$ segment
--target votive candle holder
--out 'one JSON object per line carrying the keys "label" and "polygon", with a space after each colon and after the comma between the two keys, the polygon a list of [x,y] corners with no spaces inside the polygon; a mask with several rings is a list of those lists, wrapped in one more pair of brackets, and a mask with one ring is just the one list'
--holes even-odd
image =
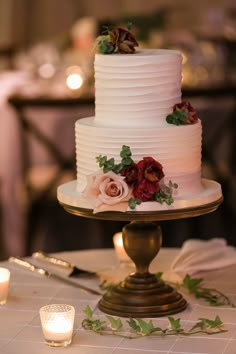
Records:
{"label": "votive candle holder", "polygon": [[51,304],[41,307],[39,313],[40,311],[40,317],[42,328],[43,335],[46,342],[49,346],[58,347],[66,347],[71,343],[72,339],[73,330],[74,324],[75,310],[73,306],[65,304]]}
{"label": "votive candle holder", "polygon": [[7,300],[9,288],[10,278],[10,273],[9,269],[1,267],[0,270],[0,305],[6,304]]}

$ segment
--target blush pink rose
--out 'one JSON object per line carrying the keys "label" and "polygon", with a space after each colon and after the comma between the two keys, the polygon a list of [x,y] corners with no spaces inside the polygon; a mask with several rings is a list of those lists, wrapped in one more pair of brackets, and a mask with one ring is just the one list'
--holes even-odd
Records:
{"label": "blush pink rose", "polygon": [[[92,174],[87,177],[88,181],[87,185],[83,193],[84,196],[90,199],[91,202],[94,207],[94,213],[101,211],[112,210],[119,210],[119,206],[117,207],[118,204],[120,204],[120,211],[124,211],[124,205],[127,209],[127,201],[131,198],[132,192],[131,188],[127,184],[124,180],[123,176],[118,175],[111,171],[104,173],[100,169],[97,173]],[[112,207],[115,206],[115,208]]]}

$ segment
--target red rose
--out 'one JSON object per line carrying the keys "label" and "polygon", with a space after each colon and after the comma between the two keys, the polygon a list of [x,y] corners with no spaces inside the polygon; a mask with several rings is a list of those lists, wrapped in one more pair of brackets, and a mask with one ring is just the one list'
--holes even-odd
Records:
{"label": "red rose", "polygon": [[185,124],[190,124],[195,123],[197,122],[199,118],[195,110],[192,106],[190,102],[186,101],[184,101],[180,103],[174,105],[173,110],[173,112],[177,110],[182,111],[186,111],[187,113]]}
{"label": "red rose", "polygon": [[144,179],[143,180],[137,183],[134,188],[133,193],[134,197],[139,199],[143,202],[151,200],[154,194],[159,191],[160,187],[158,182],[154,183],[152,183]]}
{"label": "red rose", "polygon": [[151,157],[144,157],[144,159],[138,162],[137,166],[139,171],[138,174],[138,180],[134,187],[133,193],[135,198],[137,198],[141,200],[142,201],[146,201],[151,200],[154,194],[159,191],[160,187],[159,185],[159,181],[164,177],[163,169],[162,165]]}
{"label": "red rose", "polygon": [[126,167],[121,170],[120,173],[123,176],[125,176],[125,181],[128,185],[132,185],[133,184],[137,181],[138,177],[138,167],[136,163],[133,163],[133,164]]}

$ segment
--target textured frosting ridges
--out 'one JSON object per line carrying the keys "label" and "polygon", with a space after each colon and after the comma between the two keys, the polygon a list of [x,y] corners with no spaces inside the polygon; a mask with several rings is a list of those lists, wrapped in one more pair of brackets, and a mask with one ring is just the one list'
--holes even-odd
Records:
{"label": "textured frosting ridges", "polygon": [[162,164],[165,175],[164,181],[167,185],[170,180],[178,185],[176,198],[188,197],[202,191],[201,176],[201,162],[202,128],[200,120],[195,124],[177,126],[166,123],[166,116],[172,112],[174,104],[181,102],[181,90],[182,58],[179,52],[168,50],[142,50],[134,55],[123,55],[119,54],[105,55],[98,54],[95,58],[95,96],[96,112],[95,117],[89,117],[77,121],[75,129],[76,137],[77,183],[77,192],[83,191],[87,183],[87,176],[99,169],[95,158],[99,155],[115,158],[116,163],[120,163],[120,152],[123,145],[128,145],[132,152],[132,159],[137,162],[149,155]]}
{"label": "textured frosting ridges", "polygon": [[96,124],[96,120],[93,116],[85,119],[78,120],[75,127],[76,139],[77,175],[78,190],[82,191],[86,184],[86,176],[91,173],[95,172],[98,168],[96,161],[96,156],[100,155],[105,155],[109,158],[114,157],[118,163],[120,160],[120,152],[122,145],[126,145],[130,146],[132,152],[132,156],[135,161],[139,161],[145,156],[151,156],[155,159],[161,162],[164,168],[166,184],[170,180],[179,184],[178,193],[184,194],[193,193],[201,189],[201,143],[202,129],[201,122],[192,125],[176,126],[167,124],[163,127],[151,128],[134,128],[102,127]]}
{"label": "textured frosting ridges", "polygon": [[101,126],[128,127],[155,127],[165,125],[165,118],[172,110],[174,104],[181,101],[182,59],[180,52],[168,50],[141,50],[133,55],[121,55],[119,54],[107,55],[96,54],[95,59],[95,82],[96,124]]}

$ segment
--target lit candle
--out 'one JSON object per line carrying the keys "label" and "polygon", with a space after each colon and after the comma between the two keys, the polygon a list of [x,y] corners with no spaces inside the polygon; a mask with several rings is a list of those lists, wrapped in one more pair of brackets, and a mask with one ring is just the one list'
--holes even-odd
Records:
{"label": "lit candle", "polygon": [[47,344],[51,346],[66,346],[71,343],[72,335],[73,331],[75,311],[74,307],[69,305],[63,304],[53,304],[45,306],[40,309],[40,316],[42,327],[43,334]]}
{"label": "lit candle", "polygon": [[4,268],[0,268],[0,305],[5,304],[7,300],[8,292],[9,288],[10,276],[10,272],[8,269]]}
{"label": "lit candle", "polygon": [[113,237],[113,242],[116,253],[116,254],[118,258],[121,263],[128,263],[132,262],[130,258],[127,254],[125,250],[123,245],[122,232],[118,232],[120,233],[116,233]]}
{"label": "lit candle", "polygon": [[81,88],[84,82],[83,74],[79,66],[72,66],[67,69],[67,74],[66,83],[69,89],[73,90],[77,90]]}

